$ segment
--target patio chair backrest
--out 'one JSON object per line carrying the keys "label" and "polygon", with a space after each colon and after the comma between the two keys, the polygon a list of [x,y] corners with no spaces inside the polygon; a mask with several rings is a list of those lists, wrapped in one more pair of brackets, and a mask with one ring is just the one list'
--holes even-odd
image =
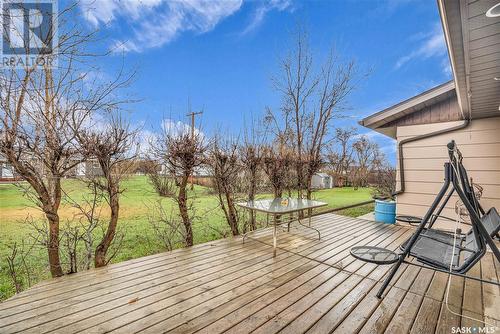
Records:
{"label": "patio chair backrest", "polygon": [[[490,236],[493,237],[500,233],[500,216],[496,209],[497,208],[492,207],[489,211],[480,218],[480,220],[482,224]],[[466,234],[467,236],[473,233],[472,227]]]}
{"label": "patio chair backrest", "polygon": [[496,235],[500,232],[500,216],[496,209],[497,208],[491,207],[486,214],[481,217],[481,222],[490,236],[492,236],[492,237]]}
{"label": "patio chair backrest", "polygon": [[500,228],[500,216],[495,208],[491,208],[484,216],[479,219],[479,223],[484,229],[486,233],[478,231],[477,227],[473,226],[472,229],[477,232],[475,233],[476,237],[481,237],[484,246],[489,245],[495,257],[500,261],[500,251],[497,246],[493,240],[493,236],[494,236],[499,232]]}

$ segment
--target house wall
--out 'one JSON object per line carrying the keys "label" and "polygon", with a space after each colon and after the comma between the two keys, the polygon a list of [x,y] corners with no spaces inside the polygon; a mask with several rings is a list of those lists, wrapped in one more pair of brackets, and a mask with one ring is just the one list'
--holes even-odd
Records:
{"label": "house wall", "polygon": [[[485,210],[493,206],[500,210],[500,117],[473,120],[468,128],[405,144],[403,148],[406,192],[397,197],[397,214],[423,216],[434,199],[442,185],[444,176],[443,165],[448,160],[446,144],[453,139],[457,142],[458,147],[464,156],[464,165],[473,181],[484,188],[482,197],[480,202]],[[449,122],[432,124],[405,126],[397,127],[397,138],[398,142],[404,139],[460,124],[462,122]],[[458,196],[452,196],[443,214],[452,218],[456,217],[454,209]],[[455,225],[453,222],[446,222],[440,221],[437,227],[453,230]],[[398,160],[397,187],[400,188],[399,164]]]}
{"label": "house wall", "polygon": [[84,170],[85,176],[90,177],[97,176],[101,176],[104,174],[103,173],[98,161],[95,159],[90,159],[85,162],[85,166]]}
{"label": "house wall", "polygon": [[22,179],[19,175],[15,170],[13,166],[5,160],[1,159],[3,160],[0,160],[0,182],[7,182],[18,181]]}
{"label": "house wall", "polygon": [[14,172],[12,166],[6,162],[4,162],[0,161],[0,180],[9,180],[14,179]]}

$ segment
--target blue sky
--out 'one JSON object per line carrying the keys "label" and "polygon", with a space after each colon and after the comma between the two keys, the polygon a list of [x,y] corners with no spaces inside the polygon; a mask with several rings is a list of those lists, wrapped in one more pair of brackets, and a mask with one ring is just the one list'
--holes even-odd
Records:
{"label": "blue sky", "polygon": [[[306,24],[311,38],[311,47],[316,59],[321,60],[333,45],[345,59],[354,58],[362,70],[372,69],[370,76],[361,82],[349,99],[349,117],[334,122],[333,127],[357,126],[357,121],[368,115],[451,79],[448,57],[440,23],[436,0],[421,0],[356,1],[352,0],[322,1],[277,0],[259,1],[228,0],[218,1],[191,0],[171,2],[155,0],[83,0],[80,6],[80,18],[89,29],[98,28],[106,39],[99,47],[113,50],[114,54],[106,59],[99,59],[103,78],[124,64],[126,68],[137,68],[138,76],[126,94],[142,100],[128,107],[135,124],[143,124],[145,134],[156,129],[164,117],[185,121],[188,97],[194,110],[203,109],[203,131],[209,134],[219,128],[238,133],[247,120],[261,116],[266,106],[275,107],[279,106],[279,95],[272,87],[270,77],[277,74],[277,61],[287,47],[292,29],[297,21]],[[380,144],[390,161],[394,162],[395,146],[393,141],[361,127],[360,133],[367,133]]]}

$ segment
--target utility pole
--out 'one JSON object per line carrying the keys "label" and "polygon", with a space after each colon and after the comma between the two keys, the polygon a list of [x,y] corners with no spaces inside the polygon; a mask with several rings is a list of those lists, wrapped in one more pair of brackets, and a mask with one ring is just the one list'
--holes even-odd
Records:
{"label": "utility pole", "polygon": [[[185,116],[191,117],[191,136],[192,140],[194,140],[195,132],[195,116],[203,114],[203,112],[201,111],[197,112],[193,112],[190,110],[190,112]],[[191,186],[191,190],[195,189],[194,188],[193,175],[190,176]],[[188,108],[190,109],[190,107]]]}
{"label": "utility pole", "polygon": [[186,116],[191,117],[191,134],[192,138],[194,138],[195,120],[195,116],[203,114],[203,112],[201,111],[197,112],[191,112],[186,115]]}

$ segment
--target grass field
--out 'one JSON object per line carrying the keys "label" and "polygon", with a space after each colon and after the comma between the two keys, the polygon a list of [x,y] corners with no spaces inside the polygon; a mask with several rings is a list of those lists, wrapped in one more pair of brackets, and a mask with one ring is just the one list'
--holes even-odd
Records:
{"label": "grass field", "polygon": [[[125,235],[122,247],[118,255],[112,261],[118,262],[159,252],[164,250],[160,243],[155,240],[153,230],[148,221],[148,214],[152,213],[152,208],[160,199],[164,208],[168,211],[175,208],[174,202],[169,199],[161,199],[153,190],[146,177],[140,176],[134,176],[124,181],[123,185],[125,189],[120,202],[120,215],[119,228]],[[6,258],[10,251],[8,246],[28,238],[31,228],[23,221],[29,215],[35,218],[43,219],[43,214],[24,196],[17,186],[10,184],[0,184],[0,301],[6,299],[15,292],[8,274]],[[205,187],[195,186],[194,190],[190,193],[191,197],[195,197],[194,205],[196,216],[201,218],[196,219],[193,225],[195,244],[221,238],[221,233],[228,233],[229,230],[220,210],[215,196]],[[329,203],[328,208],[335,208],[365,201],[371,199],[371,188],[362,188],[355,190],[351,188],[338,188],[318,191],[314,193],[314,198]],[[32,277],[32,283],[48,278],[45,249],[41,248],[33,251],[28,260],[28,264]],[[65,180],[63,184],[66,193],[74,199],[79,201],[85,194],[85,188],[81,181],[75,180]],[[60,210],[62,221],[73,221],[77,211],[66,202]],[[352,216],[358,216],[373,210],[372,204],[344,211],[340,213]],[[260,197],[270,197],[270,194],[261,194]]]}

